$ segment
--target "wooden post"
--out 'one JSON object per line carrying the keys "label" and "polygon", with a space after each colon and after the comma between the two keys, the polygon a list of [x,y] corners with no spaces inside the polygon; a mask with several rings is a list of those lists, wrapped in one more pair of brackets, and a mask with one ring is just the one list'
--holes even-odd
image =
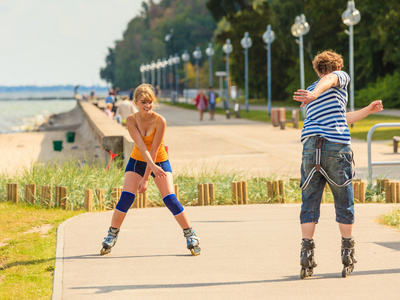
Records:
{"label": "wooden post", "polygon": [[174,187],[174,191],[177,198],[179,201],[179,186],[175,184]]}
{"label": "wooden post", "polygon": [[41,204],[51,206],[52,204],[52,190],[51,186],[42,186],[41,189]]}
{"label": "wooden post", "polygon": [[57,187],[55,189],[56,202],[59,207],[63,209],[66,209],[67,201],[67,187],[61,186]]}
{"label": "wooden post", "polygon": [[35,204],[36,192],[36,184],[26,184],[25,187],[25,201],[28,203]]}
{"label": "wooden post", "polygon": [[147,191],[143,193],[143,195],[142,208],[146,208],[147,206]]}
{"label": "wooden post", "polygon": [[354,198],[358,203],[360,200],[360,182],[357,182],[353,181],[353,194]]}
{"label": "wooden post", "polygon": [[204,201],[204,205],[210,205],[209,192],[209,185],[207,184],[203,184],[203,193]]}
{"label": "wooden post", "polygon": [[242,189],[242,203],[244,204],[248,204],[248,188],[247,183],[246,181],[242,181],[241,183]]}
{"label": "wooden post", "polygon": [[361,203],[365,203],[365,182],[360,182],[360,187],[359,191],[360,195],[360,199]]}
{"label": "wooden post", "polygon": [[391,191],[390,190],[391,196],[391,201],[392,203],[396,203],[397,199],[397,191],[396,187],[397,183],[396,182],[392,182],[390,187]]}
{"label": "wooden post", "polygon": [[93,190],[91,189],[85,189],[84,194],[84,206],[85,210],[90,212],[92,210],[93,198]]}
{"label": "wooden post", "polygon": [[18,184],[16,183],[7,183],[7,201],[12,201],[14,203],[18,204]]}
{"label": "wooden post", "polygon": [[237,190],[238,200],[238,204],[242,205],[243,203],[243,189],[242,184],[241,182],[237,182]]}
{"label": "wooden post", "polygon": [[234,202],[234,203],[238,204],[238,195],[237,186],[237,182],[231,182],[232,198],[232,199]]}
{"label": "wooden post", "polygon": [[400,182],[396,182],[396,193],[397,197],[396,199],[396,203],[400,203]]}
{"label": "wooden post", "polygon": [[284,184],[284,180],[279,180],[279,187],[280,201],[281,203],[285,203],[285,193]]}
{"label": "wooden post", "polygon": [[112,190],[111,198],[112,202],[111,205],[113,209],[114,209],[119,200],[120,196],[119,191],[119,187],[114,187]]}
{"label": "wooden post", "polygon": [[273,181],[273,198],[279,202],[279,182],[277,181]]}
{"label": "wooden post", "polygon": [[95,197],[96,197],[99,204],[99,210],[101,211],[105,209],[104,205],[105,191],[104,189],[95,189]]}
{"label": "wooden post", "polygon": [[272,202],[273,198],[273,182],[271,181],[267,181],[268,199],[269,198]]}
{"label": "wooden post", "polygon": [[391,203],[392,201],[391,195],[390,190],[391,192],[389,179],[388,181],[385,181],[385,202],[387,203]]}
{"label": "wooden post", "polygon": [[209,193],[210,205],[212,205],[213,204],[215,199],[215,194],[214,185],[215,184],[211,183],[209,185]]}
{"label": "wooden post", "polygon": [[204,206],[204,197],[203,193],[204,191],[203,184],[198,184],[198,205],[200,206]]}

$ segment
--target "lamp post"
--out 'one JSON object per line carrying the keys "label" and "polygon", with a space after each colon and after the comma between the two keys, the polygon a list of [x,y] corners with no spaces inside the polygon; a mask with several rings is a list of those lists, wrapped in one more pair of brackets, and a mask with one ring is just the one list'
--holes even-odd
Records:
{"label": "lamp post", "polygon": [[185,50],[181,57],[183,62],[184,62],[185,76],[185,83],[186,99],[186,103],[188,103],[188,99],[187,80],[187,62],[189,61],[190,57],[190,56],[186,50]]}
{"label": "lamp post", "polygon": [[161,59],[158,59],[156,63],[157,75],[157,85],[158,85],[160,89],[161,87],[161,72],[162,64]]}
{"label": "lamp post", "polygon": [[[299,38],[299,45],[300,67],[300,85],[301,89],[305,90],[304,68],[304,63],[303,42],[303,36],[307,34],[308,33],[310,29],[309,25],[306,21],[305,15],[301,14],[300,16],[296,16],[295,21],[296,22],[292,25],[291,30],[292,35]],[[302,114],[303,120],[305,117],[305,107],[303,107],[302,110]]]}
{"label": "lamp post", "polygon": [[270,117],[271,115],[271,44],[275,39],[275,34],[271,29],[271,25],[268,25],[267,28],[266,32],[262,36],[264,43],[268,44],[267,45],[267,67],[268,87],[268,113]]}
{"label": "lamp post", "polygon": [[355,7],[355,1],[347,1],[347,9],[343,12],[342,16],[342,20],[345,25],[349,26],[349,31],[346,30],[346,32],[349,36],[349,56],[350,78],[350,110],[354,112],[354,51],[353,30],[353,26],[360,22],[361,17],[360,13]]}
{"label": "lamp post", "polygon": [[141,79],[142,83],[146,82],[145,81],[145,74],[146,68],[144,64],[142,64],[140,65]]}
{"label": "lamp post", "polygon": [[151,75],[151,84],[154,88],[155,84],[155,73],[156,65],[154,61],[152,61],[150,65]]}
{"label": "lamp post", "polygon": [[209,45],[207,49],[206,50],[206,54],[208,55],[209,59],[209,85],[210,87],[213,86],[212,66],[212,58],[214,54],[214,52],[213,48],[212,43],[209,43]]}
{"label": "lamp post", "polygon": [[173,64],[174,64],[173,60],[173,56],[171,54],[168,60],[168,64],[170,68],[170,74],[171,74],[169,82],[170,82],[170,89],[171,103],[173,100],[173,70]]}
{"label": "lamp post", "polygon": [[150,67],[150,64],[146,64],[146,82],[150,82],[150,69],[151,71]]}
{"label": "lamp post", "polygon": [[163,89],[164,93],[163,97],[166,97],[167,85],[167,79],[166,81],[167,76],[167,72],[168,60],[167,62],[166,58],[163,58],[162,62],[162,66],[164,75],[163,78]]}
{"label": "lamp post", "polygon": [[196,62],[196,84],[197,94],[199,90],[199,60],[201,59],[202,55],[201,51],[199,47],[196,47],[196,49],[193,53],[193,57],[195,58]]}
{"label": "lamp post", "polygon": [[173,61],[175,65],[175,71],[176,77],[175,75],[176,91],[176,96],[178,103],[179,101],[179,81],[178,66],[180,62],[180,56],[179,58],[178,54],[175,54]]}
{"label": "lamp post", "polygon": [[248,87],[248,50],[252,45],[252,41],[250,37],[249,36],[248,32],[245,32],[245,34],[241,41],[241,45],[245,50],[245,98],[246,112],[250,111],[249,110],[249,106]]}
{"label": "lamp post", "polygon": [[226,111],[229,107],[229,55],[233,50],[233,48],[231,44],[230,39],[227,39],[226,42],[223,47],[223,50],[226,55],[226,92],[225,107]]}

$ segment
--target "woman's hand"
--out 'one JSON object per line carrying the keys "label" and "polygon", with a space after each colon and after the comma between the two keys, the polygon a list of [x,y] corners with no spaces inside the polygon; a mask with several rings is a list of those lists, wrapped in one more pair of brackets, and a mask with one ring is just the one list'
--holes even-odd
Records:
{"label": "woman's hand", "polygon": [[142,178],[139,183],[138,192],[139,193],[143,193],[147,190],[148,186],[148,180],[145,180]]}
{"label": "woman's hand", "polygon": [[369,114],[372,114],[383,110],[383,105],[381,100],[376,100],[374,101],[368,105],[368,110]]}
{"label": "woman's hand", "polygon": [[152,171],[156,178],[165,178],[167,176],[165,171],[160,167],[156,165],[154,166],[156,167],[152,168]]}
{"label": "woman's hand", "polygon": [[296,101],[302,102],[303,103],[299,106],[302,107],[306,105],[310,102],[316,99],[317,97],[313,92],[305,90],[300,89],[295,92],[294,93],[293,99]]}

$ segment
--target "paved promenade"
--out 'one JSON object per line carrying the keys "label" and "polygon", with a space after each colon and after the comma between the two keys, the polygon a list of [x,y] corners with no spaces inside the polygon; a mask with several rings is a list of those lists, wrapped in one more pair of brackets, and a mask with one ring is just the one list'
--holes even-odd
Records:
{"label": "paved promenade", "polygon": [[[300,204],[272,204],[268,205],[187,207],[186,210],[199,237],[202,251],[200,256],[193,257],[187,249],[181,229],[166,208],[132,209],[122,227],[118,242],[109,255],[99,256],[101,245],[111,219],[112,211],[81,214],[63,223],[58,230],[53,299],[339,299],[399,299],[400,289],[400,231],[385,227],[377,223],[377,218],[383,213],[387,213],[396,205],[382,204],[356,204],[356,224],[355,228],[356,252],[359,261],[350,277],[341,279],[340,236],[337,224],[334,220],[334,208],[332,204],[322,204],[321,218],[315,234],[317,267],[313,277],[301,280],[299,260],[301,237],[298,218],[300,210]],[[259,176],[298,177],[301,158],[300,130],[292,129],[281,130],[270,125],[238,119],[227,119],[218,115],[216,121],[210,121],[207,116],[200,122],[196,111],[189,111],[161,105],[160,113],[166,117],[168,124],[166,138],[173,170],[177,172],[200,172],[205,168],[210,169],[216,166],[224,170],[245,171],[250,175]],[[358,175],[366,168],[366,142],[353,141]],[[378,143],[373,146],[375,159],[389,159],[392,148],[386,144]],[[399,175],[396,169],[384,168],[383,172]]]}

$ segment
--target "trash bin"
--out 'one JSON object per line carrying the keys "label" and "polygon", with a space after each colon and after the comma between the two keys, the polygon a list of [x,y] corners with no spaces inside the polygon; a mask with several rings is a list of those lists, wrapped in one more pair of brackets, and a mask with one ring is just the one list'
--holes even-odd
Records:
{"label": "trash bin", "polygon": [[54,151],[61,151],[62,149],[62,145],[63,141],[53,141],[53,147]]}
{"label": "trash bin", "polygon": [[73,143],[75,139],[75,132],[66,132],[66,141],[69,143]]}

